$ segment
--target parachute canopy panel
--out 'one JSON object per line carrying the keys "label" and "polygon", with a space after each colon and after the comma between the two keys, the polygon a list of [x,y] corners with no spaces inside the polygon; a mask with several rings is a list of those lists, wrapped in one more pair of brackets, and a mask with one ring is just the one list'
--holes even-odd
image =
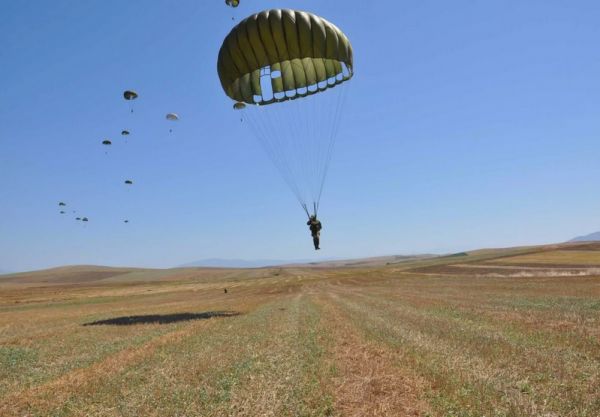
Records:
{"label": "parachute canopy panel", "polygon": [[238,0],[225,0],[226,5],[230,6],[231,7],[238,7],[240,1]]}
{"label": "parachute canopy panel", "polygon": [[166,119],[170,121],[177,121],[179,120],[179,116],[177,114],[173,113],[169,113],[167,114],[166,115]]}
{"label": "parachute canopy panel", "polygon": [[353,74],[353,52],[350,42],[344,33],[333,24],[322,18],[311,13],[284,9],[273,9],[252,15],[235,26],[223,42],[219,53],[217,67],[222,87],[227,95],[235,101],[261,105],[290,100],[318,93],[349,80]]}

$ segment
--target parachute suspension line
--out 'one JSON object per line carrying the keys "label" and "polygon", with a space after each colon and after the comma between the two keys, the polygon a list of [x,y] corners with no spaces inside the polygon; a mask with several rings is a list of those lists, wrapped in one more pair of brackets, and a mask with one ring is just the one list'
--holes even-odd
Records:
{"label": "parachute suspension line", "polygon": [[299,99],[289,100],[273,105],[248,105],[242,112],[243,117],[248,123],[252,132],[293,193],[307,215],[311,212],[318,213],[325,181],[331,161],[340,124],[347,85],[338,85],[320,93]]}
{"label": "parachute suspension line", "polygon": [[320,175],[321,181],[319,188],[317,199],[317,209],[318,209],[326,178],[328,174],[333,152],[337,139],[343,113],[342,110],[344,107],[347,96],[348,83],[346,83],[337,86],[332,90],[339,89],[337,100],[335,113],[330,133],[328,147],[325,157],[325,161],[323,165],[322,172]]}
{"label": "parachute suspension line", "polygon": [[270,123],[266,114],[269,109],[265,109],[260,106],[252,106],[252,108],[245,110],[249,124],[253,133],[263,148],[266,153],[296,197],[301,206],[305,206],[303,201],[302,194],[293,178],[293,175],[289,166],[285,164],[285,159],[282,154],[282,150],[277,146],[277,134],[274,123]]}
{"label": "parachute suspension line", "polygon": [[294,122],[294,126],[290,126],[290,122],[285,120],[285,116],[293,114],[290,110],[296,107],[293,102],[287,102],[282,106],[265,109],[265,115],[270,114],[274,116],[272,127],[274,134],[273,138],[274,140],[273,146],[278,151],[279,163],[289,176],[289,180],[293,185],[296,191],[301,204],[306,203],[305,198],[302,192],[302,185],[298,182],[301,178],[298,174],[299,170],[296,164],[299,160],[291,157],[297,155],[303,156],[301,152],[298,153],[298,129],[295,122],[299,121],[297,117],[290,118]]}
{"label": "parachute suspension line", "polygon": [[310,214],[307,208],[306,204],[303,203],[302,205],[301,203],[302,207],[307,215],[307,216],[310,220]]}

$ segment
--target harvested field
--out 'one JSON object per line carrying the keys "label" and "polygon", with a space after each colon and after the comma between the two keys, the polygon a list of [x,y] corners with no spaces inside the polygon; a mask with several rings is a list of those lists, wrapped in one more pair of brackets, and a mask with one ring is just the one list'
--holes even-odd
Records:
{"label": "harvested field", "polygon": [[[437,274],[418,273],[419,268],[433,267],[431,259],[375,268],[304,268],[241,270],[182,269],[162,271],[90,269],[66,270],[8,277],[0,282],[0,416],[490,416],[547,416],[590,417],[600,415],[600,277],[595,275],[566,277],[553,275],[546,265],[538,277],[480,276],[462,272],[508,263],[503,250],[497,260],[487,251],[483,260],[464,264],[472,255],[437,259]],[[563,251],[544,251],[536,256],[566,259]],[[569,250],[578,260],[582,260],[577,251]],[[451,263],[472,265],[453,268]]]}

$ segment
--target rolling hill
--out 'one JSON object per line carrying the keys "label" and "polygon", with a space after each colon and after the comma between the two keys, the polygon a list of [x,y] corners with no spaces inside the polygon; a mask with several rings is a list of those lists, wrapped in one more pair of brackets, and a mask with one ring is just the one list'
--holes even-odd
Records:
{"label": "rolling hill", "polygon": [[600,230],[599,232],[595,232],[590,234],[576,237],[570,240],[569,242],[583,242],[596,241],[600,241]]}

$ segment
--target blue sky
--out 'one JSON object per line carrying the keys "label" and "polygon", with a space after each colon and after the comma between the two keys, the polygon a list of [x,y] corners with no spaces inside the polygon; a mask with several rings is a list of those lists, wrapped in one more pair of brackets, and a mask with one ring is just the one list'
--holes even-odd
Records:
{"label": "blue sky", "polygon": [[[275,1],[243,0],[237,10],[227,8],[221,0],[140,1],[33,1],[4,3],[0,25],[0,270],[23,270],[68,264],[93,264],[168,267],[204,258],[289,259],[369,256],[386,254],[458,251],[473,248],[555,242],[600,229],[600,5],[595,1],[379,1],[329,0]],[[354,47],[355,69],[331,168],[321,203],[323,250],[315,256],[300,207],[253,137],[237,120],[215,74],[217,52],[234,22],[254,12],[275,7],[298,8],[316,13],[335,23],[348,35]],[[91,219],[86,226],[58,213],[59,200]],[[140,92],[133,116],[120,94],[127,88]],[[171,135],[164,114],[175,111],[181,118]],[[126,144],[118,133],[127,126],[133,133]],[[114,141],[107,156],[100,142],[106,137]],[[133,188],[122,185],[127,177],[135,181]]]}

